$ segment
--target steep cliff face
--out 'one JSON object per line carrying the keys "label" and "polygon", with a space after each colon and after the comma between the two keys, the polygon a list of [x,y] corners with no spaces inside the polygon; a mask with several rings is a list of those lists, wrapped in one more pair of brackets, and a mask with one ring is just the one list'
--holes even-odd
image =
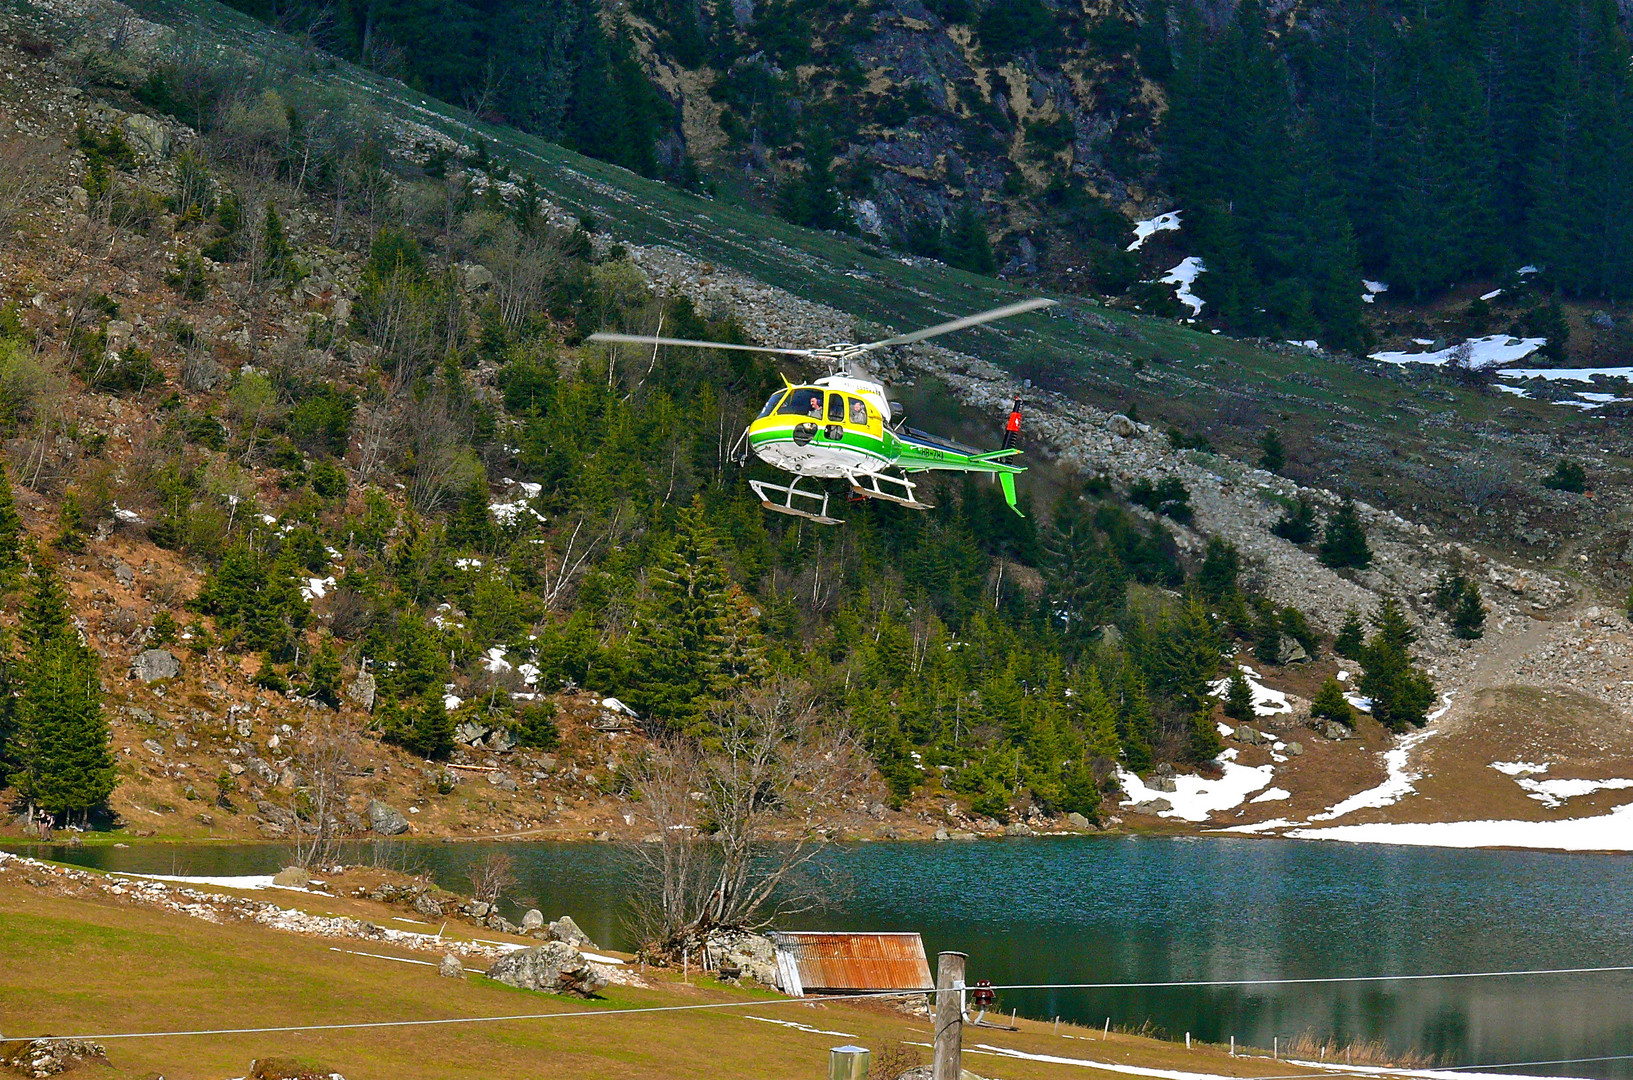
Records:
{"label": "steep cliff face", "polygon": [[847,226],[901,246],[923,247],[967,210],[981,218],[1010,271],[1064,270],[1088,259],[1090,247],[1126,241],[1127,221],[1110,215],[1144,209],[1153,192],[1152,127],[1164,108],[1163,90],[1145,71],[1166,66],[1165,11],[1094,0],[1050,6],[1038,0],[977,8],[960,0],[875,0],[866,4],[710,2],[693,7],[687,0],[639,0],[624,16],[643,62],[680,108],[688,151],[715,184],[775,197],[777,186],[813,167],[831,170]]}

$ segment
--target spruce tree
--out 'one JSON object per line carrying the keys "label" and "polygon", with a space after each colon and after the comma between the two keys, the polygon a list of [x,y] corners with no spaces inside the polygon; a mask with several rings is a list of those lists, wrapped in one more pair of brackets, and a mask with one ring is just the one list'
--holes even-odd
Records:
{"label": "spruce tree", "polygon": [[1261,455],[1259,461],[1259,468],[1278,474],[1285,464],[1285,452],[1279,431],[1274,428],[1267,428],[1260,443]]}
{"label": "spruce tree", "polygon": [[68,613],[63,594],[50,570],[42,566],[36,571],[34,587],[23,612],[26,646],[9,747],[9,782],[30,807],[56,814],[78,814],[84,821],[90,810],[104,804],[117,781],[107,722],[103,714],[98,662],[94,653],[82,643]]}
{"label": "spruce tree", "polygon": [[1117,685],[1118,707],[1117,723],[1123,762],[1126,768],[1135,773],[1143,773],[1153,765],[1152,745],[1157,735],[1144,675],[1133,663],[1124,663]]}
{"label": "spruce tree", "polygon": [[684,731],[697,720],[716,662],[716,643],[724,632],[728,610],[728,579],[717,552],[718,540],[706,522],[700,501],[679,513],[674,540],[650,570],[648,595],[638,612],[629,647],[635,681],[630,693],[632,706],[656,723]]}
{"label": "spruce tree", "polygon": [[1342,686],[1335,677],[1329,676],[1322,684],[1311,706],[1311,717],[1333,721],[1352,727],[1354,723],[1353,709],[1344,696]]}
{"label": "spruce tree", "polygon": [[1315,534],[1315,508],[1307,496],[1299,495],[1293,507],[1287,508],[1270,529],[1273,534],[1296,544],[1306,544]]}
{"label": "spruce tree", "polygon": [[492,550],[497,533],[489,507],[489,494],[486,480],[479,478],[467,486],[447,523],[447,536],[449,545],[455,548],[482,551]]}
{"label": "spruce tree", "polygon": [[1450,614],[1453,635],[1464,640],[1475,640],[1482,637],[1485,620],[1485,609],[1477,586],[1472,583],[1468,583]]}
{"label": "spruce tree", "polygon": [[1192,763],[1200,765],[1215,760],[1224,749],[1224,744],[1213,719],[1211,709],[1203,709],[1192,714],[1189,723],[1187,750],[1187,757]]}
{"label": "spruce tree", "polygon": [[1364,647],[1364,628],[1359,613],[1350,608],[1346,613],[1346,617],[1334,642],[1334,651],[1338,656],[1359,661]]}
{"label": "spruce tree", "polygon": [[1433,686],[1427,675],[1412,663],[1409,650],[1418,637],[1399,605],[1393,598],[1386,598],[1373,618],[1374,632],[1365,647],[1360,658],[1365,670],[1357,684],[1360,692],[1371,700],[1373,717],[1392,731],[1399,732],[1425,723],[1427,713],[1434,700]]}
{"label": "spruce tree", "polygon": [[1254,709],[1252,690],[1239,667],[1233,670],[1229,680],[1223,710],[1227,717],[1243,724],[1250,722],[1254,716]]}
{"label": "spruce tree", "polygon": [[1359,515],[1352,498],[1346,497],[1339,509],[1329,518],[1318,552],[1319,559],[1330,568],[1364,568],[1370,564],[1372,556]]}
{"label": "spruce tree", "polygon": [[24,530],[20,514],[17,509],[4,462],[0,462],[0,596],[9,590],[17,581],[23,566],[23,549]]}
{"label": "spruce tree", "polygon": [[331,641],[326,641],[312,655],[309,667],[309,696],[332,708],[338,708],[340,704],[341,663]]}

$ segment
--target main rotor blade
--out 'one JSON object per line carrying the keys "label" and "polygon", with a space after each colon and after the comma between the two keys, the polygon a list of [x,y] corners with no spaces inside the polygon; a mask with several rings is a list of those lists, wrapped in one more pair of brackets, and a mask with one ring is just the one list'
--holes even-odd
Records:
{"label": "main rotor blade", "polygon": [[598,333],[587,336],[586,340],[593,342],[692,347],[707,349],[749,351],[808,357],[814,354],[810,349],[790,349],[692,340],[653,336],[606,333]]}
{"label": "main rotor blade", "polygon": [[1057,301],[1046,298],[1034,298],[940,324],[924,329],[859,346],[859,350],[871,350],[891,346],[910,343],[1034,310],[1055,305]]}

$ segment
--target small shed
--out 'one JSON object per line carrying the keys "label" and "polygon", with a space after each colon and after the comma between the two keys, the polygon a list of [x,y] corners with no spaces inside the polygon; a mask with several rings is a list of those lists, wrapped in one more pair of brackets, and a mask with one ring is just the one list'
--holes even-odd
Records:
{"label": "small shed", "polygon": [[837,994],[885,991],[933,991],[934,985],[921,936],[915,932],[836,933],[832,932],[784,932],[773,935],[779,979],[784,992],[797,997],[810,993]]}

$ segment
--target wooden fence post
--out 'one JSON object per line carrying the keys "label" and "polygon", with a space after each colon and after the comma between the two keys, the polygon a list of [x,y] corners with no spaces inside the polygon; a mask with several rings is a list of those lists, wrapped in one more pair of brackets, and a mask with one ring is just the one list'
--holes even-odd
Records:
{"label": "wooden fence post", "polygon": [[936,1008],[934,1024],[934,1053],[933,1080],[958,1080],[961,1070],[962,1014],[967,954],[948,950],[938,955]]}

